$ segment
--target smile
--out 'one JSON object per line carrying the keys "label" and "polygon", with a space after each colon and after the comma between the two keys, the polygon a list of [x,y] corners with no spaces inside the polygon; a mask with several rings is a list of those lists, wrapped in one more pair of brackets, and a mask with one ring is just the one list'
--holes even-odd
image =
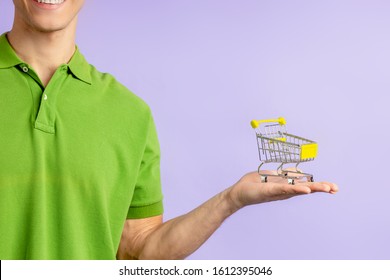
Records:
{"label": "smile", "polygon": [[36,2],[41,3],[54,5],[59,4],[63,4],[61,3],[65,2],[65,0],[35,0]]}

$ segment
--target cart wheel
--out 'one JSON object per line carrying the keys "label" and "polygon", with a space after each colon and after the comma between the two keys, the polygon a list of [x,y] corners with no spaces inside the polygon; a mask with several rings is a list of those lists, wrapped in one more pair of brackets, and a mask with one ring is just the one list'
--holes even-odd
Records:
{"label": "cart wheel", "polygon": [[267,176],[265,176],[261,175],[261,182],[263,183],[267,183],[268,181],[268,180]]}
{"label": "cart wheel", "polygon": [[295,183],[294,179],[289,178],[288,180],[288,184],[294,185]]}
{"label": "cart wheel", "polygon": [[310,178],[310,182],[314,182],[314,179],[312,175]]}

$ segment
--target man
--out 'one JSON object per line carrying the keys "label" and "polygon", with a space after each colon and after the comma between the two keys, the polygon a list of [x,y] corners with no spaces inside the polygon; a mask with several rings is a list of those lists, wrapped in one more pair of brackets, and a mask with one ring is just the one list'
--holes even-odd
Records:
{"label": "man", "polygon": [[154,123],[147,105],[107,74],[103,74],[87,63],[75,45],[75,36],[78,13],[83,6],[84,0],[14,0],[15,16],[12,30],[0,36],[0,144],[2,148],[0,152],[0,259],[182,259],[194,252],[221,224],[226,218],[244,206],[276,200],[285,199],[298,195],[316,192],[337,193],[337,185],[330,183],[298,183],[292,186],[282,180],[274,179],[262,184],[256,172],[247,174],[232,186],[189,213],[166,222],[162,218],[162,200],[159,171],[159,149]]}

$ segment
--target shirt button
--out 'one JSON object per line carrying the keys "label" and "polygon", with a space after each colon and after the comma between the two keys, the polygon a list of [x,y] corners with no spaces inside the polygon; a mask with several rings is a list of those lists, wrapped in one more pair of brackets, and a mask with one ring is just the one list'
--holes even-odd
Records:
{"label": "shirt button", "polygon": [[44,100],[48,100],[46,99],[48,98],[46,94],[44,94]]}
{"label": "shirt button", "polygon": [[22,66],[22,68],[23,72],[27,73],[29,69],[28,68],[27,66]]}

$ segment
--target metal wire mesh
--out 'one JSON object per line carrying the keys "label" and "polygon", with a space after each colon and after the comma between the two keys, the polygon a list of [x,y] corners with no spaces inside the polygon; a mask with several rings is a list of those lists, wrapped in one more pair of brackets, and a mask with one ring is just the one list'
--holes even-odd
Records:
{"label": "metal wire mesh", "polygon": [[265,125],[262,130],[258,130],[256,133],[259,151],[259,157],[262,162],[267,163],[271,162],[282,163],[295,163],[312,160],[313,159],[309,159],[301,160],[301,146],[304,144],[313,143],[313,141],[287,133],[284,125],[273,124],[271,125]]}

